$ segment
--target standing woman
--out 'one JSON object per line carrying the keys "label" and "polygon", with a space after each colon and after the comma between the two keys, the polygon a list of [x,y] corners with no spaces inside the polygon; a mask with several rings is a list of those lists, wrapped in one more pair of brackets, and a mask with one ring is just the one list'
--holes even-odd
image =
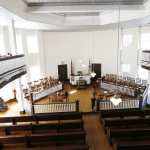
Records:
{"label": "standing woman", "polygon": [[68,102],[68,97],[69,95],[67,91],[65,91],[65,94],[66,102]]}
{"label": "standing woman", "polygon": [[96,90],[95,84],[94,86],[93,84],[93,89],[91,101],[92,107],[92,111],[94,111],[96,99],[96,93],[97,95]]}

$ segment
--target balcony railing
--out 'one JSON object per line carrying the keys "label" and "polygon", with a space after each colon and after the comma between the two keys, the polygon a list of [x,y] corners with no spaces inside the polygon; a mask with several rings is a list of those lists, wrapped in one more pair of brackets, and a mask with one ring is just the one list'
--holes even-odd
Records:
{"label": "balcony railing", "polygon": [[78,112],[79,110],[79,101],[77,101],[75,102],[59,103],[55,103],[39,104],[33,104],[32,107],[32,113],[35,114],[49,113],[64,112]]}
{"label": "balcony railing", "polygon": [[26,73],[26,67],[25,62],[24,55],[15,55],[17,56],[1,57],[0,58],[0,88],[1,88],[10,82],[18,78]]}
{"label": "balcony railing", "polygon": [[120,109],[118,110],[123,109],[140,109],[142,104],[142,101],[140,100],[134,99],[136,100],[130,99],[132,100],[128,99],[125,99],[127,100],[124,100],[118,105],[117,106],[113,105],[111,101],[105,100],[97,100],[96,103],[96,109],[97,111],[106,110],[115,110],[113,109],[117,110]]}

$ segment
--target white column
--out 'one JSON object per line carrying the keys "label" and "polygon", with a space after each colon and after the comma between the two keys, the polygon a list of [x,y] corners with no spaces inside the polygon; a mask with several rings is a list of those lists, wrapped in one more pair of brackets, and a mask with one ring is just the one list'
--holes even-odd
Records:
{"label": "white column", "polygon": [[13,20],[11,20],[9,24],[9,34],[11,49],[11,53],[16,55],[17,53],[17,45],[16,38],[15,25],[14,27],[15,21]]}
{"label": "white column", "polygon": [[[21,77],[18,79],[16,79],[16,97],[19,107],[19,109],[20,113],[24,113],[25,112],[24,103],[24,99],[23,92],[21,84]],[[16,36],[15,25],[15,21],[13,20],[11,20],[9,27],[9,34],[11,46],[11,53],[17,55],[17,47]]]}

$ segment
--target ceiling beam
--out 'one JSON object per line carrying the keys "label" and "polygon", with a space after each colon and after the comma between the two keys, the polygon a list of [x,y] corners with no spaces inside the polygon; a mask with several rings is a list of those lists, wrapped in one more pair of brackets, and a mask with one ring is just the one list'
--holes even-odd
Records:
{"label": "ceiling beam", "polygon": [[86,5],[142,5],[148,0],[100,0],[98,1],[86,1],[88,2],[80,1],[81,2],[77,1],[79,2],[74,1],[70,2],[72,1],[68,2],[69,1],[60,2],[62,1],[58,2],[57,1],[55,2],[56,1],[50,2],[28,2],[28,6],[30,7],[35,6],[71,6]]}
{"label": "ceiling beam", "polygon": [[[114,5],[113,6],[111,5],[83,5],[67,6],[51,6],[47,5],[49,6],[36,6],[28,7],[27,10],[28,12],[35,13],[59,13],[76,12],[97,12],[109,10],[108,11],[114,10],[118,10],[118,6]],[[143,10],[146,8],[142,5],[124,5],[119,7],[121,8],[119,9],[124,10]]]}

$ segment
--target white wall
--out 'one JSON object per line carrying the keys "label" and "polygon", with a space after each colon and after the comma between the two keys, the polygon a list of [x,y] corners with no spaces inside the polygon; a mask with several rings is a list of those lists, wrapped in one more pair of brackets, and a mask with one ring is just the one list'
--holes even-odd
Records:
{"label": "white wall", "polygon": [[[82,32],[43,32],[43,44],[44,48],[43,51],[45,59],[44,60],[46,65],[45,68],[46,74],[51,74],[57,77],[57,65],[63,62],[68,64],[69,72],[70,74],[70,61],[72,58],[74,66],[75,72],[82,70],[86,73],[88,73],[88,64],[89,59],[94,63],[102,63],[102,74],[111,73],[117,73],[117,58],[118,30],[103,30],[105,31]],[[138,77],[145,79],[147,75],[142,76],[138,74],[141,60],[141,52],[143,48],[144,41],[141,38],[143,34],[148,33],[150,38],[150,27],[138,27],[134,28],[120,29],[120,48],[118,58],[118,63],[119,73],[122,73],[121,64],[130,64],[130,71],[122,74],[128,75],[134,77]],[[127,39],[129,42],[124,41],[124,36],[131,36],[131,42],[128,37]],[[146,47],[150,48],[150,40],[148,39]],[[87,65],[86,68],[81,68],[81,64],[83,64]],[[141,73],[147,74],[146,70]],[[80,60],[84,61],[81,63]]]}
{"label": "white wall", "polygon": [[[129,64],[130,66],[130,70],[128,73],[124,73],[126,74],[133,77],[138,76],[138,71],[137,71],[139,66],[138,65],[138,61],[139,49],[140,51],[139,47],[140,37],[139,28],[132,28],[128,29],[123,29],[122,32],[122,46],[121,46],[122,48],[120,49],[122,54],[121,63],[124,64]],[[124,38],[125,36],[129,38]]]}
{"label": "white wall", "polygon": [[83,59],[83,64],[87,65],[87,67],[83,68],[85,73],[88,72],[88,67],[89,59],[94,63],[101,63],[102,65],[102,72],[103,74],[108,73],[115,73],[116,71],[116,65],[117,61],[116,61],[117,39],[117,31],[112,30],[108,30],[106,31],[84,32],[43,32],[43,39],[44,51],[46,66],[46,73],[48,74],[57,75],[57,65],[61,63],[63,61],[68,64],[69,71],[70,69],[70,62],[72,58],[73,62],[73,63],[75,67],[75,72],[80,70],[81,69],[79,61]]}

